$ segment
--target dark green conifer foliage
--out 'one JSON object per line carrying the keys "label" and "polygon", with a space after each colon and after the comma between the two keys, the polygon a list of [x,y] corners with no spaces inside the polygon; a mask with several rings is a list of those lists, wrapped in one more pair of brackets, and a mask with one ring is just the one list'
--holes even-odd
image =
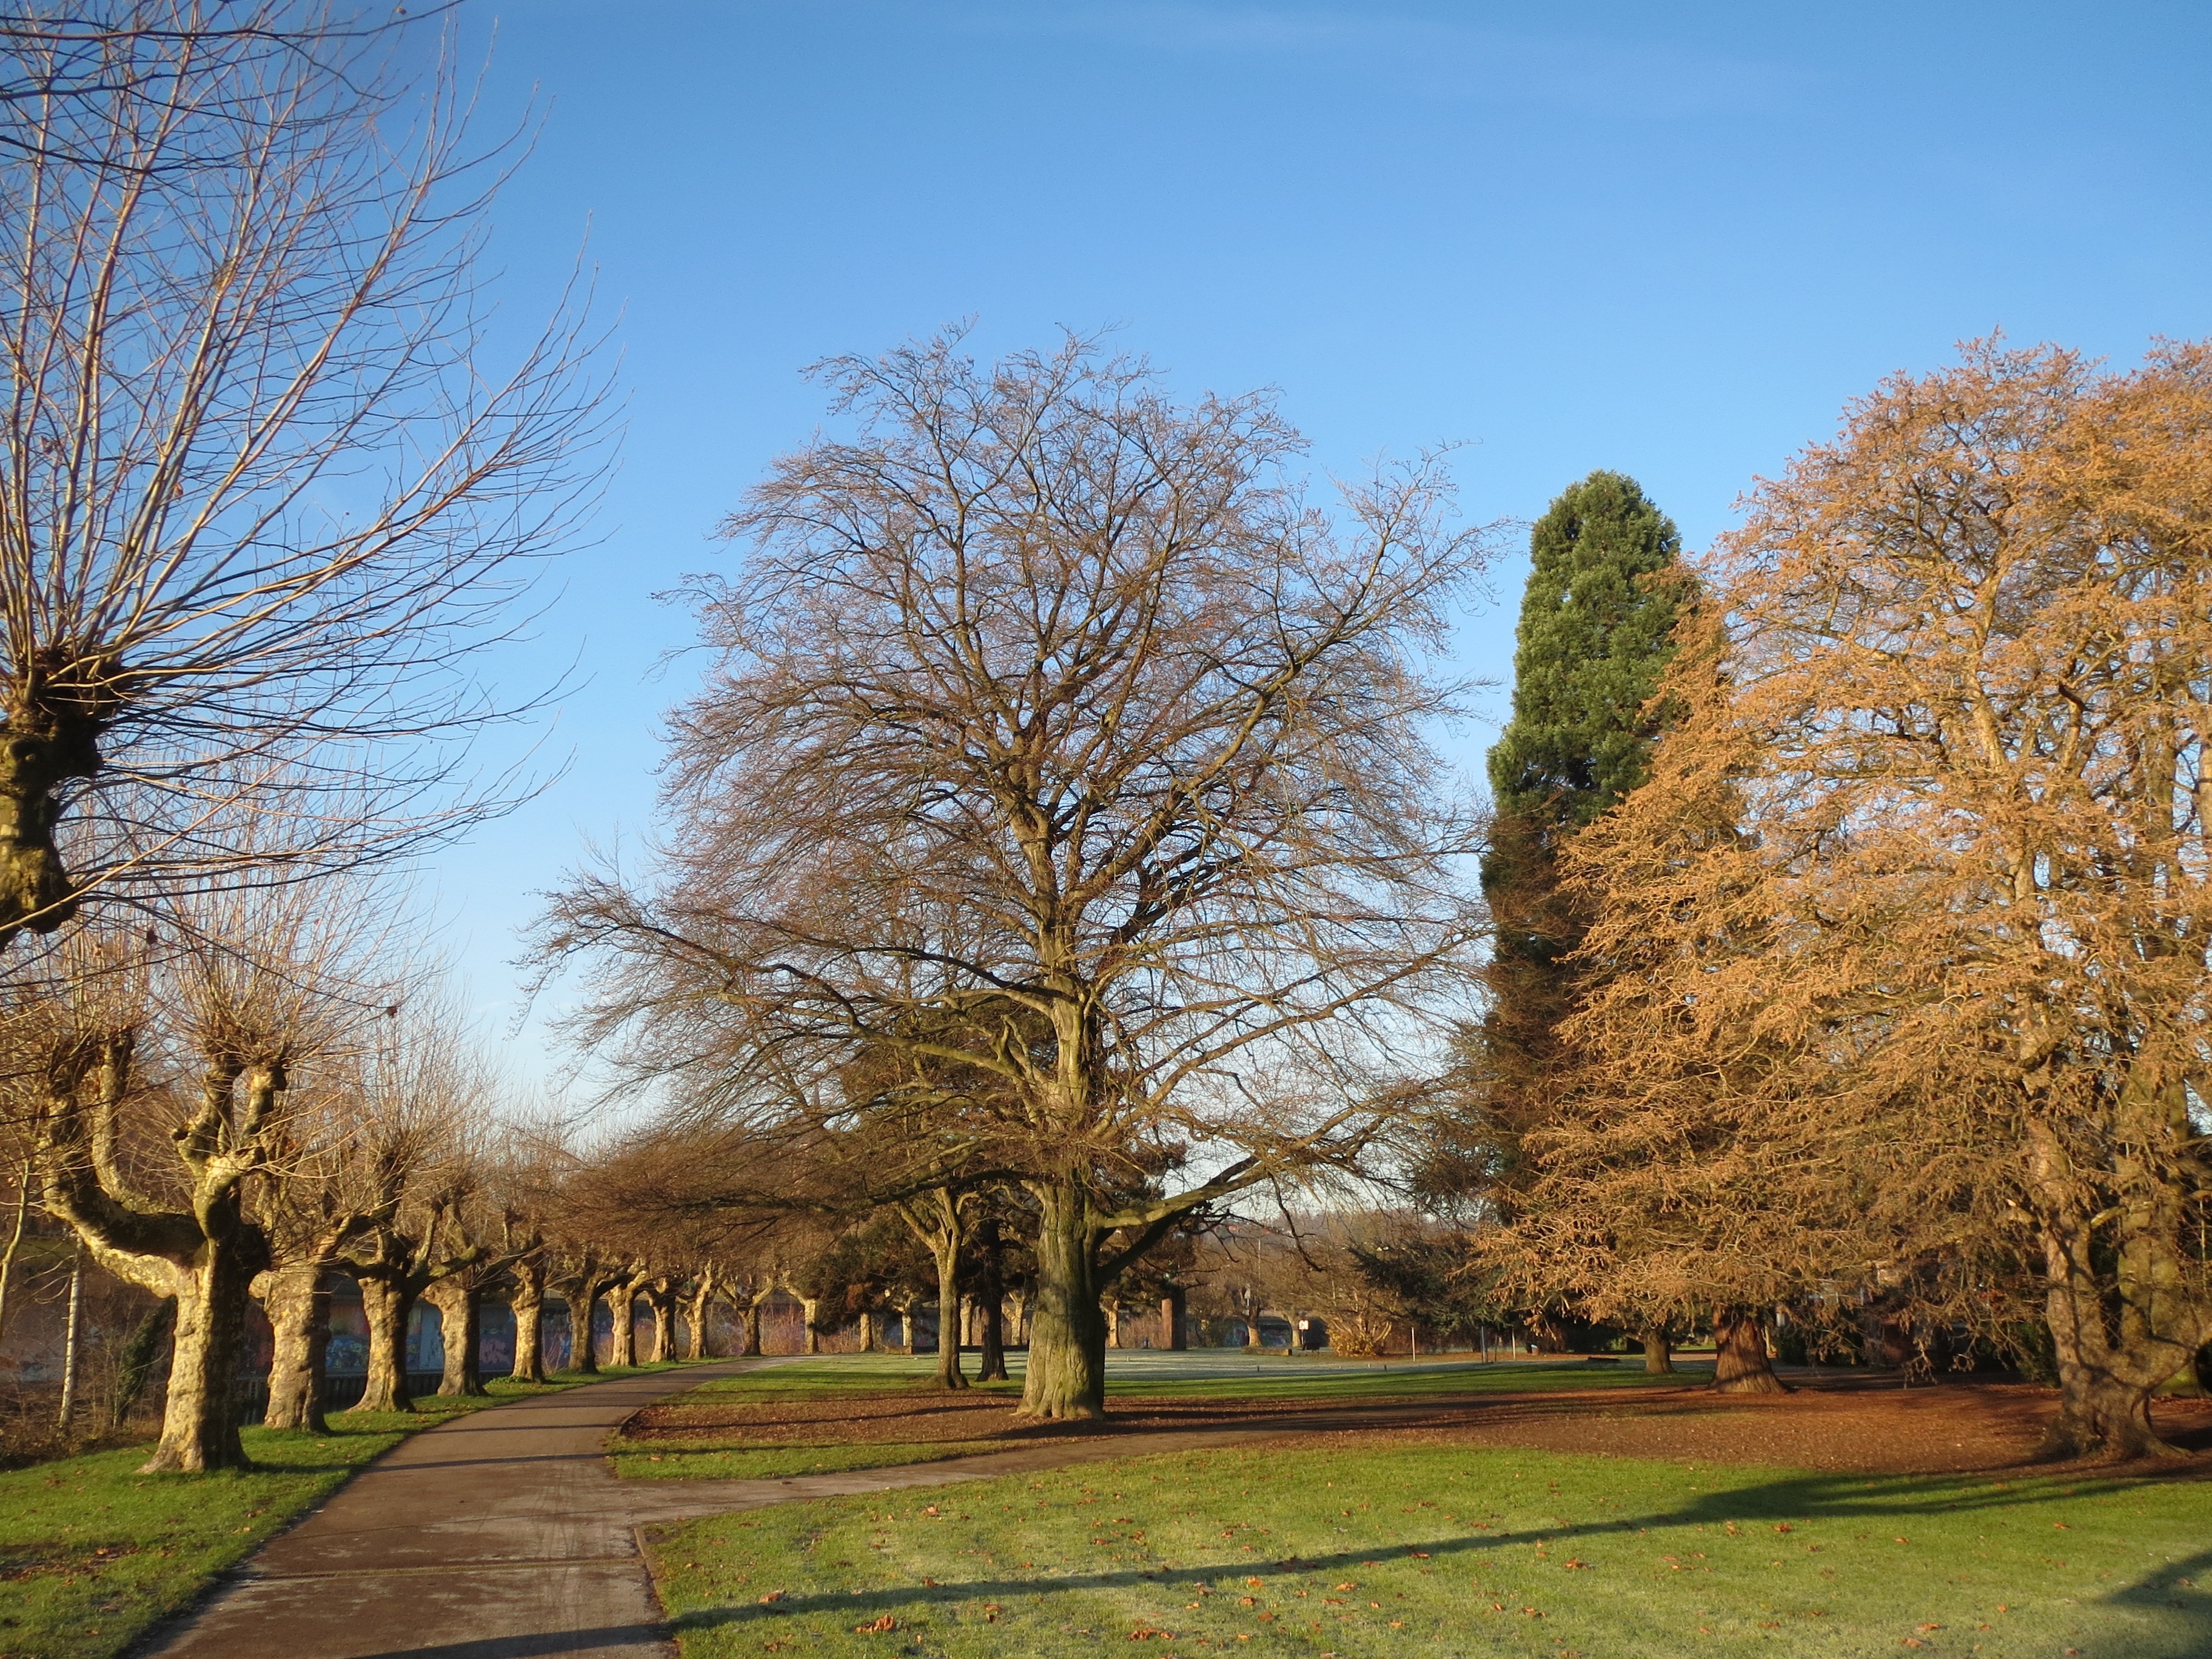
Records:
{"label": "dark green conifer foliage", "polygon": [[1443,1124],[1423,1183],[1436,1195],[1479,1196],[1494,1207],[1510,1210],[1519,1140],[1541,1117],[1546,1072],[1558,1055],[1556,1032],[1578,989],[1566,957],[1581,944],[1589,922],[1559,884],[1555,856],[1560,843],[1644,781],[1659,724],[1647,708],[1674,647],[1674,630],[1690,590],[1675,526],[1627,476],[1601,470],[1567,489],[1532,530],[1530,572],[1517,630],[1512,717],[1487,758],[1496,814],[1481,879],[1497,929],[1489,978],[1490,1012],[1462,1042],[1464,1106]]}
{"label": "dark green conifer foliage", "polygon": [[1655,727],[1644,711],[1668,657],[1681,594],[1679,534],[1674,524],[1624,475],[1600,470],[1565,491],[1533,528],[1529,574],[1516,634],[1512,717],[1487,759],[1497,808],[1553,830],[1580,829],[1644,779]]}

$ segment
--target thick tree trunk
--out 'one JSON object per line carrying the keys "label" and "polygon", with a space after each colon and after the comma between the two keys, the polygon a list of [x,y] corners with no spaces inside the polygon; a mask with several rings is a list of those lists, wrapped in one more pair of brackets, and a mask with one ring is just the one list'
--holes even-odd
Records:
{"label": "thick tree trunk", "polygon": [[2151,1399],[2166,1377],[2150,1375],[2161,1367],[2143,1362],[2147,1356],[2126,1353],[2107,1334],[2103,1298],[2086,1272],[2069,1280],[2049,1281],[2045,1303],[2057,1364],[2062,1403],[2060,1415],[2046,1436],[2043,1449],[2045,1455],[2071,1458],[2096,1455],[2115,1461],[2184,1455],[2156,1433],[2150,1414]]}
{"label": "thick tree trunk", "polygon": [[763,1298],[756,1297],[747,1304],[744,1316],[744,1350],[746,1355],[756,1357],[762,1353]]}
{"label": "thick tree trunk", "polygon": [[801,1297],[804,1352],[812,1355],[820,1353],[820,1332],[818,1323],[819,1304],[817,1298]]}
{"label": "thick tree trunk", "polygon": [[178,1311],[163,1425],[154,1455],[141,1467],[140,1473],[189,1472],[251,1467],[240,1438],[236,1389],[252,1271],[248,1253],[236,1243],[208,1241],[193,1262],[174,1273]]}
{"label": "thick tree trunk", "polygon": [[609,1291],[607,1297],[611,1313],[611,1337],[607,1361],[608,1366],[617,1368],[633,1367],[635,1363],[635,1286],[628,1280]]}
{"label": "thick tree trunk", "polygon": [[320,1434],[329,1432],[325,1413],[325,1372],[330,1331],[331,1290],[323,1265],[314,1261],[274,1269],[254,1281],[274,1336],[264,1426]]}
{"label": "thick tree trunk", "polygon": [[481,1294],[473,1273],[447,1276],[431,1284],[422,1297],[440,1311],[443,1372],[436,1394],[447,1397],[485,1395],[480,1365]]}
{"label": "thick tree trunk", "polygon": [[600,1288],[593,1284],[565,1291],[562,1298],[568,1311],[570,1328],[568,1363],[565,1370],[584,1374],[596,1374],[599,1370],[592,1327]]}
{"label": "thick tree trunk", "polygon": [[133,1330],[125,1343],[120,1357],[117,1384],[111,1405],[111,1422],[114,1427],[125,1425],[163,1360],[174,1328],[176,1305],[174,1296],[162,1296]]}
{"label": "thick tree trunk", "polygon": [[545,1376],[542,1328],[544,1294],[542,1275],[517,1273],[509,1298],[514,1328],[511,1380],[520,1382],[542,1383]]}
{"label": "thick tree trunk", "polygon": [[1117,1300],[1109,1298],[1102,1309],[1105,1334],[1105,1344],[1108,1348],[1117,1350],[1123,1346],[1121,1339],[1121,1309]]}
{"label": "thick tree trunk", "polygon": [[1037,1266],[1030,1346],[1021,1409],[1024,1416],[1055,1420],[1103,1419],[1105,1323],[1100,1307],[1094,1246],[1081,1194],[1064,1186],[1039,1188],[1039,1227],[1036,1247]]}
{"label": "thick tree trunk", "polygon": [[1671,1358],[1671,1339],[1664,1329],[1646,1329],[1640,1337],[1644,1356],[1644,1370],[1650,1375],[1672,1375],[1676,1373]]}
{"label": "thick tree trunk", "polygon": [[405,1369],[407,1328],[416,1297],[397,1280],[381,1276],[363,1276],[358,1279],[368,1336],[364,1394],[355,1409],[366,1412],[412,1412],[415,1408]]}
{"label": "thick tree trunk", "polygon": [[878,1352],[879,1345],[877,1326],[878,1317],[874,1310],[863,1308],[859,1315],[860,1352],[872,1353]]}
{"label": "thick tree trunk", "polygon": [[1722,1310],[1715,1318],[1716,1367],[1712,1388],[1718,1392],[1738,1394],[1779,1394],[1787,1392],[1773,1371],[1767,1350],[1763,1327],[1755,1311],[1743,1307]]}
{"label": "thick tree trunk", "polygon": [[652,1348],[649,1363],[672,1363],[677,1357],[674,1300],[672,1287],[662,1285],[647,1287],[645,1297],[653,1323]]}
{"label": "thick tree trunk", "polygon": [[1163,1331],[1163,1346],[1172,1351],[1187,1350],[1188,1345],[1184,1328],[1188,1294],[1182,1286],[1170,1287],[1159,1304]]}

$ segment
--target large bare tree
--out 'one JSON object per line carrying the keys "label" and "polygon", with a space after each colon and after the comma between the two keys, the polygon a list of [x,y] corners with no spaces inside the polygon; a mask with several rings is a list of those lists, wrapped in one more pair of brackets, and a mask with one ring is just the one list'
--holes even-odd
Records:
{"label": "large bare tree", "polygon": [[[536,561],[560,545],[591,483],[597,392],[572,307],[510,354],[489,336],[476,262],[503,162],[467,139],[468,100],[438,40],[293,0],[90,0],[27,10],[0,26],[0,939],[59,926],[89,893],[130,896],[253,861],[314,866],[401,850],[480,817],[502,793],[462,787],[455,742],[514,708],[468,672],[467,653],[506,634]],[[293,823],[246,853],[208,827],[239,801]]]}
{"label": "large bare tree", "polygon": [[1038,1284],[1024,1410],[1049,1418],[1103,1412],[1102,1286],[1191,1207],[1304,1161],[1350,1158],[1425,1056],[1423,1033],[1457,988],[1484,925],[1461,873],[1478,833],[1424,735],[1451,696],[1423,667],[1460,583],[1484,561],[1486,537],[1446,527],[1447,481],[1426,461],[1345,489],[1342,514],[1326,514],[1291,473],[1301,442],[1262,397],[1174,404],[1145,368],[1080,342],[979,368],[951,338],[823,366],[849,435],[819,438],[778,462],[726,528],[748,551],[742,573],[692,586],[713,665],[702,692],[675,713],[665,842],[649,884],[592,874],[560,896],[540,943],[549,959],[587,956],[599,974],[584,1028],[685,1096],[739,1115],[780,1110],[793,1078],[827,1093],[854,1054],[883,1048],[996,1079],[991,1157],[1018,1174],[1036,1206]]}

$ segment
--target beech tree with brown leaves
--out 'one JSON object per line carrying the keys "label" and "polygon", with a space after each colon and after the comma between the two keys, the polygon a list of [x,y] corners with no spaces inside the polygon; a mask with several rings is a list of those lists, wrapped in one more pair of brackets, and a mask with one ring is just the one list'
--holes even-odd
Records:
{"label": "beech tree with brown leaves", "polygon": [[1752,499],[1747,520],[1705,562],[1717,621],[1678,661],[1671,688],[1686,712],[1659,749],[1651,781],[1571,843],[1566,863],[1601,910],[1584,951],[1604,974],[1576,1022],[1580,1103],[1545,1150],[1544,1214],[1522,1241],[1601,1304],[1717,1307],[1902,1278],[1932,1307],[1986,1328],[2039,1313],[2054,1344],[2063,1404],[2055,1443],[2122,1456],[2160,1449],[2149,1401],[2212,1335],[2212,1271],[2202,1243],[2212,1206],[2212,347],[2168,343],[2130,373],[2106,372],[2072,352],[1984,341],[1943,372],[1889,380]]}

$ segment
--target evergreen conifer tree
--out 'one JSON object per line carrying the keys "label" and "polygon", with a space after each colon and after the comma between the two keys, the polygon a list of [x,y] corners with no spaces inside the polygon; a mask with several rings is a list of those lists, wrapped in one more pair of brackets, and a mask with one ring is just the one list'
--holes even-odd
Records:
{"label": "evergreen conifer tree", "polygon": [[1487,1015],[1464,1042],[1465,1109],[1449,1125],[1424,1179],[1436,1194],[1479,1194],[1495,1207],[1510,1210],[1517,1145],[1542,1112],[1544,1073],[1557,1054],[1556,1030],[1579,989],[1569,957],[1581,943],[1589,921],[1559,885],[1555,856],[1562,843],[1644,780],[1658,723],[1647,708],[1674,648],[1674,629],[1691,592],[1675,526],[1627,476],[1599,470],[1563,492],[1532,529],[1531,566],[1517,629],[1512,716],[1487,758],[1495,808],[1492,847],[1481,876],[1496,927]]}

